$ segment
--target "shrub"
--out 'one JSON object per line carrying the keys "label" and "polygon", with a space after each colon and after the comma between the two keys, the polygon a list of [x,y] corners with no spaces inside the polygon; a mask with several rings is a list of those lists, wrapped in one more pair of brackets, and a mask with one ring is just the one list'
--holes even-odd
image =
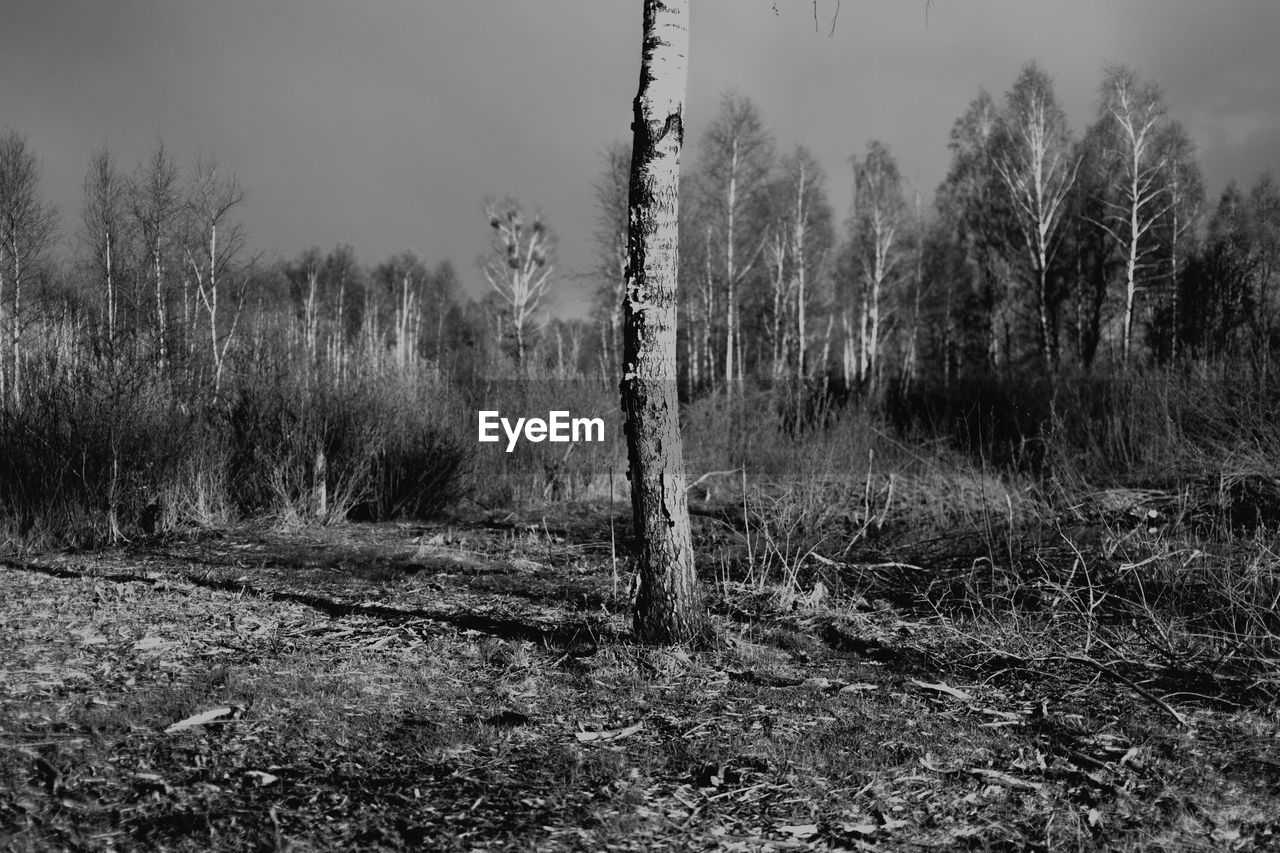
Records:
{"label": "shrub", "polygon": [[[454,408],[457,430],[474,449],[476,499],[488,506],[535,500],[553,500],[601,497],[607,494],[610,470],[625,470],[626,452],[617,386],[594,378],[534,377],[519,381],[474,381],[458,386],[459,398]],[[492,444],[477,445],[475,437],[479,410],[499,411],[504,417],[546,417],[551,410],[566,410],[574,417],[601,418],[605,425],[604,442],[570,444],[518,442],[510,454],[506,450],[506,438]],[[626,482],[620,473],[616,480]]]}
{"label": "shrub", "polygon": [[243,514],[332,519],[354,517],[365,520],[429,517],[462,495],[469,452],[439,415],[447,389],[419,376],[407,376],[344,382],[328,376],[311,377],[304,371],[279,368],[238,376],[221,416],[227,440],[229,483],[235,505]]}
{"label": "shrub", "polygon": [[69,544],[94,545],[157,526],[158,499],[175,483],[201,450],[203,429],[195,409],[178,398],[152,371],[124,362],[113,363],[85,361],[69,368],[47,363],[31,368],[20,405],[10,402],[0,409],[0,510],[23,539],[45,539]]}
{"label": "shrub", "polygon": [[376,420],[376,429],[367,466],[366,504],[373,519],[427,519],[469,493],[472,452],[456,428],[447,422],[447,413],[459,404],[454,393],[444,385],[430,380],[394,377],[376,386],[374,398],[369,400],[368,416]]}

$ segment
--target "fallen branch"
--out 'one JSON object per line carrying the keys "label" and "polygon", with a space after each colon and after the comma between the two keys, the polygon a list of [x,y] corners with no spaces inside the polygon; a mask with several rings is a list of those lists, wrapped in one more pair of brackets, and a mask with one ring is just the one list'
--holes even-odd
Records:
{"label": "fallen branch", "polygon": [[922,572],[927,570],[923,567],[913,564],[901,562],[867,563],[847,563],[831,559],[811,550],[808,555],[821,564],[832,567],[843,568],[850,568],[864,570],[891,569],[895,568]]}
{"label": "fallen branch", "polygon": [[964,691],[950,686],[942,682],[932,683],[912,679],[908,683],[915,687],[931,691],[948,695],[961,701],[971,701],[971,695]]}
{"label": "fallen branch", "polygon": [[575,733],[577,740],[582,743],[618,740],[640,731],[643,727],[643,720],[629,726],[617,729],[598,731],[579,731]]}
{"label": "fallen branch", "polygon": [[739,468],[725,470],[706,472],[696,480],[686,486],[687,491],[699,485],[711,477],[716,476],[738,473],[743,469]]}
{"label": "fallen branch", "polygon": [[1140,695],[1165,712],[1181,726],[1188,729],[1194,728],[1186,718],[1162,699],[1121,673],[1094,659],[1083,655],[1068,655],[1058,654],[1029,657],[1018,655],[985,642],[979,641],[991,653],[1003,659],[1020,661],[1023,665],[1035,663],[1054,661],[1072,662],[1088,666],[1107,676],[1128,686]]}
{"label": "fallen branch", "polygon": [[1194,728],[1186,718],[1159,697],[1142,687],[1132,680],[1102,663],[1091,658],[1081,655],[1062,656],[1064,660],[1089,666],[1106,675],[1123,683],[1167,713],[1181,726],[1188,729]]}
{"label": "fallen branch", "polygon": [[236,705],[214,708],[188,717],[169,726],[164,731],[167,735],[191,728],[202,726],[212,723],[238,719],[244,712],[243,706]]}

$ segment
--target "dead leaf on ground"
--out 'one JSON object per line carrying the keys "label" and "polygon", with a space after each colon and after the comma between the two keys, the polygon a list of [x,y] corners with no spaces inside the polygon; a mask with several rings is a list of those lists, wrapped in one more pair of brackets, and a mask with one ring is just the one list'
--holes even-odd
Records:
{"label": "dead leaf on ground", "polygon": [[595,731],[580,731],[575,733],[576,738],[582,743],[618,740],[629,736],[643,729],[643,722],[639,722],[629,726],[619,729]]}
{"label": "dead leaf on ground", "polygon": [[932,753],[927,753],[924,757],[919,760],[921,766],[930,771],[944,775],[948,775],[961,772],[963,768],[957,767],[950,768],[939,765],[936,761]]}
{"label": "dead leaf on ground", "polygon": [[237,706],[223,706],[199,713],[172,724],[165,729],[165,733],[169,734],[218,721],[235,718],[243,710]]}
{"label": "dead leaf on ground", "polygon": [[777,827],[779,832],[790,835],[801,840],[810,838],[818,834],[819,828],[816,824],[804,824],[800,825],[782,825]]}
{"label": "dead leaf on ground", "polygon": [[132,645],[132,650],[142,651],[171,648],[180,645],[175,641],[166,639],[152,635],[149,635],[139,640]]}
{"label": "dead leaf on ground", "polygon": [[1044,788],[1043,784],[1021,779],[999,771],[986,768],[970,768],[967,772],[975,776],[1013,790],[1021,790],[1038,792]]}
{"label": "dead leaf on ground", "polygon": [[79,637],[82,645],[93,645],[104,644],[108,642],[108,638],[98,633],[91,628],[73,629],[67,633]]}
{"label": "dead leaf on ground", "polygon": [[877,690],[879,686],[875,684],[862,682],[847,684],[840,688],[839,693],[852,693]]}
{"label": "dead leaf on ground", "polygon": [[167,794],[171,792],[171,787],[165,778],[158,774],[147,772],[137,772],[132,775],[135,781],[140,787],[149,788],[160,790]]}
{"label": "dead leaf on ground", "polygon": [[962,701],[971,701],[971,695],[964,691],[950,686],[942,682],[934,683],[925,682],[913,679],[908,682],[911,685],[922,689],[944,694],[949,695]]}

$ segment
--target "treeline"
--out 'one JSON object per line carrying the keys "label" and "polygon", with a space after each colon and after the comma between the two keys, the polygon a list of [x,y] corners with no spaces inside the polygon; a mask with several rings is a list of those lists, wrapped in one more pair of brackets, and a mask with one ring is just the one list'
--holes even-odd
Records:
{"label": "treeline", "polygon": [[[1094,121],[1078,135],[1069,127],[1045,70],[1030,62],[1000,100],[981,90],[951,130],[951,164],[929,207],[903,180],[889,142],[872,140],[851,160],[848,216],[837,215],[826,173],[803,145],[783,153],[759,111],[745,95],[727,94],[703,138],[690,141],[681,200],[679,379],[687,402],[742,385],[818,389],[821,402],[854,398],[903,425],[945,431],[988,459],[1036,465],[1048,454],[1045,427],[1056,423],[1059,449],[1109,472],[1167,466],[1179,443],[1196,447],[1234,431],[1262,458],[1273,458],[1268,421],[1280,394],[1272,362],[1280,342],[1275,281],[1280,255],[1280,187],[1265,173],[1246,190],[1233,183],[1210,205],[1193,145],[1157,86],[1123,65],[1104,70]],[[466,298],[454,266],[405,252],[365,265],[346,244],[277,261],[252,251],[240,220],[246,194],[233,175],[208,159],[183,170],[162,144],[130,169],[103,148],[88,163],[78,217],[60,217],[41,193],[39,157],[19,132],[0,135],[0,525],[18,540],[39,528],[67,538],[110,539],[195,520],[271,515],[290,519],[427,515],[462,493],[475,450],[468,413],[480,408],[545,408],[570,395],[593,415],[616,413],[623,310],[629,150],[615,144],[595,185],[599,208],[595,314],[588,320],[547,319],[548,300],[564,280],[551,227],[510,198],[483,207],[492,242],[479,267],[491,289],[483,299]],[[506,458],[474,478],[491,496],[560,495],[588,487],[610,461],[585,452],[560,459]],[[788,404],[751,406],[779,429],[795,431]]]}
{"label": "treeline", "polygon": [[[307,250],[291,260],[269,260],[251,250],[240,217],[246,194],[234,176],[209,159],[182,170],[162,144],[131,170],[123,169],[105,147],[94,154],[87,169],[79,218],[67,227],[41,193],[39,157],[19,132],[0,137],[0,531],[10,542],[115,540],[189,523],[216,524],[249,517],[304,519],[426,517],[466,492],[475,395],[493,391],[475,380],[576,374],[587,324],[554,321],[526,343],[518,333],[532,327],[533,305],[515,323],[510,290],[468,300],[449,261],[430,265],[414,252],[402,252],[370,266],[359,262],[350,246]],[[512,222],[523,218],[515,202],[502,203]]]}
{"label": "treeline", "polygon": [[[1157,85],[1124,65],[1105,68],[1093,122],[1079,134],[1069,126],[1046,71],[1033,62],[1026,65],[1001,100],[981,90],[951,130],[951,165],[929,208],[903,179],[888,141],[872,140],[851,161],[852,201],[842,222],[831,200],[828,177],[803,145],[782,154],[759,109],[743,94],[726,94],[709,129],[696,143],[682,194],[680,364],[684,392],[690,396],[741,381],[816,380],[874,398],[924,386],[944,388],[980,378],[1038,378],[1051,394],[1062,375],[1106,377],[1171,366],[1236,374],[1243,369],[1262,388],[1279,344],[1275,279],[1280,257],[1280,190],[1271,174],[1264,174],[1246,191],[1233,182],[1209,205],[1194,146]],[[614,352],[621,322],[621,266],[625,238],[628,149],[620,144],[610,150],[598,185],[600,294],[597,320]]]}
{"label": "treeline", "polygon": [[[41,195],[39,157],[20,133],[10,132],[0,140],[0,327],[5,345],[0,360],[0,398],[21,401],[31,366],[52,353],[91,352],[95,357],[148,359],[173,378],[219,391],[243,344],[277,330],[318,365],[324,363],[345,376],[359,360],[389,361],[401,367],[424,361],[451,375],[490,376],[510,374],[519,360],[572,373],[584,358],[585,324],[554,320],[543,329],[540,296],[529,305],[499,287],[480,300],[466,298],[453,265],[447,260],[431,265],[411,250],[370,265],[361,264],[350,245],[309,249],[289,260],[268,260],[250,249],[239,215],[247,195],[233,174],[222,172],[215,160],[199,160],[185,173],[162,144],[131,171],[123,170],[107,148],[94,153],[85,177],[78,221],[67,224]],[[523,217],[518,203],[508,199],[500,205],[503,216]],[[70,256],[54,252],[63,237],[73,247]]]}

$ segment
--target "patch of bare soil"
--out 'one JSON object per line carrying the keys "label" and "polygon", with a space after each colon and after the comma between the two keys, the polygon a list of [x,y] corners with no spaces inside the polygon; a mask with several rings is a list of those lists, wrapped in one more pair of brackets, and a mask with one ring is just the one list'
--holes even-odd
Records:
{"label": "patch of bare soil", "polygon": [[[506,518],[431,526],[361,525],[279,532],[259,526],[96,553],[58,553],[5,559],[0,566],[0,850],[383,850],[1180,849],[1275,850],[1280,826],[1280,727],[1271,691],[1169,685],[1170,670],[1101,654],[1042,654],[1016,636],[1056,630],[1023,601],[986,635],[959,629],[964,586],[988,582],[966,553],[869,554],[863,562],[812,559],[784,605],[766,589],[745,589],[727,560],[703,566],[720,636],[705,650],[639,648],[629,638],[627,574],[616,526],[599,512],[575,510],[556,518]],[[1067,582],[1045,569],[1044,597]],[[703,538],[732,536],[718,523]]]}

